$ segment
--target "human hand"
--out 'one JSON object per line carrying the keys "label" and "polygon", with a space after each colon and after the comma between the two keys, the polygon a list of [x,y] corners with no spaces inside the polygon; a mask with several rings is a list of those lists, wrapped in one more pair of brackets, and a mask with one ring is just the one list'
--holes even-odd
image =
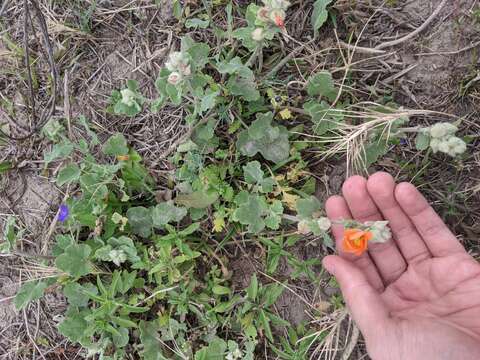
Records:
{"label": "human hand", "polygon": [[[367,252],[359,256],[340,252],[340,256],[326,256],[322,264],[338,281],[345,300],[357,325],[364,336],[369,354],[374,360],[436,360],[440,359],[457,360],[480,360],[480,265],[470,256],[416,188],[408,183],[395,184],[394,180],[389,174],[380,172],[373,175],[367,180],[359,176],[350,177],[343,185],[343,196],[332,196],[326,203],[327,216],[332,220],[353,219],[361,222],[388,219],[394,238],[385,243],[371,243]],[[343,235],[342,225],[334,225],[332,229],[339,250]]]}

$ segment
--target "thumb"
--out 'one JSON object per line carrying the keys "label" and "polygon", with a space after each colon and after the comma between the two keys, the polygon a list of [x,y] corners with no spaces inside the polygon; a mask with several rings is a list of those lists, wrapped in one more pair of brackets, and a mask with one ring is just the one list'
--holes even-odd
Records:
{"label": "thumb", "polygon": [[323,259],[323,265],[329,273],[335,277],[340,285],[341,290],[346,303],[350,310],[353,318],[366,339],[367,338],[382,331],[389,318],[389,314],[385,305],[378,292],[372,287],[363,273],[353,263],[338,256],[328,256]]}

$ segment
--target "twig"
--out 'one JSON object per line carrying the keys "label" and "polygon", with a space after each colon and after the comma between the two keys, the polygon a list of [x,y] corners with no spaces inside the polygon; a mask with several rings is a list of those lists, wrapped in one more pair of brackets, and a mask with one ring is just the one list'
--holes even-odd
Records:
{"label": "twig", "polygon": [[349,50],[352,50],[358,53],[371,54],[385,54],[386,52],[385,50],[381,50],[373,48],[361,47],[356,45],[352,45],[344,42],[342,41],[337,42],[343,47]]}
{"label": "twig", "polygon": [[9,2],[9,0],[5,0],[0,9],[0,17],[1,17],[6,9]]}
{"label": "twig", "polygon": [[[46,22],[38,4],[37,0],[30,0],[31,4],[35,11],[35,16],[39,24],[47,55],[47,60],[53,80],[52,85],[51,95],[46,106],[43,110],[38,121],[33,126],[29,132],[25,135],[17,137],[6,133],[1,129],[0,130],[1,135],[13,141],[22,141],[28,139],[44,126],[45,124],[54,113],[55,109],[57,94],[58,73],[56,67],[52,46],[50,41]],[[33,23],[28,5],[28,0],[24,0],[23,6],[24,6],[25,19],[24,30],[25,31],[24,42],[25,63],[27,70],[30,93],[31,97],[30,102],[34,105],[33,91],[33,87],[30,83],[31,74],[28,43],[28,36],[29,30],[28,21],[30,21],[30,25],[33,31]],[[36,118],[33,110],[32,112],[32,118]]]}
{"label": "twig", "polygon": [[67,127],[70,140],[71,138],[72,140],[71,118],[71,111],[69,93],[69,87],[68,89],[69,82],[68,71],[65,71],[64,78],[64,111],[67,122]]}
{"label": "twig", "polygon": [[358,328],[354,323],[353,325],[353,329],[352,334],[348,343],[344,350],[342,355],[341,360],[349,360],[352,353],[357,343],[359,338],[360,332]]}
{"label": "twig", "polygon": [[265,273],[260,270],[258,270],[258,273],[277,283],[277,284],[282,286],[298,298],[306,305],[311,309],[316,311],[317,310],[314,306],[288,286],[269,275]]}
{"label": "twig", "polygon": [[30,341],[35,348],[38,352],[40,356],[41,356],[43,360],[47,360],[46,359],[33,338],[30,332],[28,324],[28,320],[25,309],[23,309],[23,312],[26,330],[28,337]]}
{"label": "twig", "polygon": [[419,65],[418,63],[414,63],[407,68],[403,70],[398,73],[393,75],[386,79],[382,81],[384,84],[388,84],[399,78],[403,76],[415,68]]}
{"label": "twig", "polygon": [[378,50],[397,45],[402,43],[414,37],[424,30],[435,18],[441,11],[446,4],[448,0],[443,0],[435,10],[425,22],[419,27],[414,31],[401,38],[387,42],[381,44],[375,47],[376,50]]}
{"label": "twig", "polygon": [[305,44],[296,48],[289,54],[276,65],[266,74],[264,78],[267,79],[272,77],[287,63],[299,52],[305,47]]}
{"label": "twig", "polygon": [[458,50],[452,51],[445,51],[426,53],[419,53],[414,55],[419,56],[429,56],[448,55],[453,55],[458,54],[462,52],[467,51],[474,48],[478,46],[480,46],[480,41],[479,41]]}
{"label": "twig", "polygon": [[137,306],[137,307],[143,304],[152,298],[159,294],[174,290],[175,289],[179,287],[178,285],[171,287],[158,290],[159,291],[156,291],[146,298],[137,303],[135,306]]}
{"label": "twig", "polygon": [[0,259],[2,257],[15,256],[29,258],[38,258],[46,260],[53,260],[56,258],[53,256],[37,254],[31,254],[23,251],[15,250],[16,251],[12,251],[9,253],[0,255]]}
{"label": "twig", "polygon": [[172,152],[176,150],[177,147],[189,139],[192,135],[196,128],[202,125],[207,123],[209,119],[209,117],[204,117],[206,118],[201,119],[198,123],[192,126],[190,126],[186,133],[181,136],[175,141],[161,154],[160,154],[159,158],[150,164],[150,167],[156,167],[160,162],[161,161],[168,157]]}
{"label": "twig", "polygon": [[30,60],[30,51],[28,42],[29,32],[29,19],[32,24],[33,29],[33,20],[32,22],[28,4],[28,0],[24,0],[24,48],[25,56],[24,58],[25,62],[25,66],[27,70],[27,80],[29,91],[31,112],[33,121],[36,122],[35,99],[32,76]]}

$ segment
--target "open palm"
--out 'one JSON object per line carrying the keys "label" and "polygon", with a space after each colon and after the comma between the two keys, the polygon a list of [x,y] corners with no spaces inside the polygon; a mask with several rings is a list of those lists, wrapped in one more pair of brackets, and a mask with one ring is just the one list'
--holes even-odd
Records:
{"label": "open palm", "polygon": [[[343,186],[343,196],[333,196],[327,201],[326,208],[329,218],[333,220],[352,218],[361,222],[384,219],[389,221],[393,236],[392,240],[383,244],[371,244],[368,252],[359,257],[342,253],[338,256],[329,256],[324,259],[324,265],[339,281],[344,298],[365,338],[370,356],[376,360],[457,359],[461,360],[480,359],[480,265],[469,255],[415,187],[407,183],[396,184],[391,176],[385,173],[376,173],[367,180],[358,176],[348,179]],[[333,230],[338,246],[343,236],[343,229],[339,226],[334,226]]]}

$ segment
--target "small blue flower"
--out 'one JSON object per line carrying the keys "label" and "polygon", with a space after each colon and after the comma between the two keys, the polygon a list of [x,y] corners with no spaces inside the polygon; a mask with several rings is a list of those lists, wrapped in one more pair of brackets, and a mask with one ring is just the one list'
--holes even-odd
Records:
{"label": "small blue flower", "polygon": [[400,138],[400,145],[405,146],[409,143],[408,142],[407,139],[403,138]]}
{"label": "small blue flower", "polygon": [[61,204],[59,208],[58,216],[58,220],[61,222],[63,222],[67,220],[69,216],[69,209],[67,205],[63,204]]}

